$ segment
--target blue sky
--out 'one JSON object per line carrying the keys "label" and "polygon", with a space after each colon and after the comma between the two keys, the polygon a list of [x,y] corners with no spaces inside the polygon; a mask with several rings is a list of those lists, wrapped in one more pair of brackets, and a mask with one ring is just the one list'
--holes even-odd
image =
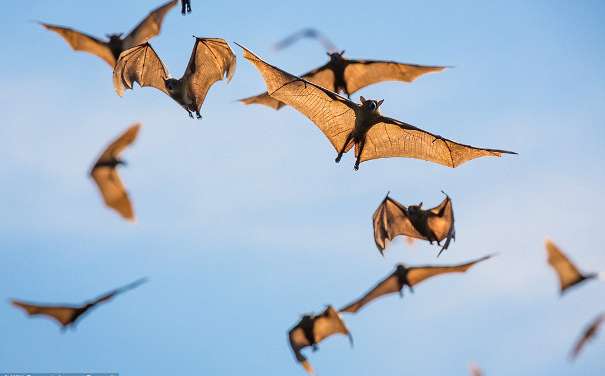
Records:
{"label": "blue sky", "polygon": [[[273,42],[303,27],[317,27],[350,57],[388,59],[417,63],[454,65],[454,69],[420,78],[413,84],[384,83],[364,89],[354,97],[384,98],[383,113],[465,143],[517,151],[520,155],[476,160],[455,169],[403,158],[367,162],[354,174],[352,155],[336,165],[332,146],[308,120],[290,108],[276,112],[265,107],[241,105],[234,100],[265,90],[260,76],[235,47],[239,63],[232,83],[214,85],[202,109],[203,121],[195,121],[161,92],[138,88],[121,98],[113,92],[110,69],[98,57],[72,52],[62,39],[29,21],[38,20],[70,26],[95,35],[129,30],[160,1],[55,1],[9,2],[0,16],[5,55],[0,64],[3,75],[0,163],[2,208],[0,219],[0,299],[18,298],[36,301],[77,303],[145,275],[151,282],[101,307],[81,321],[76,331],[62,334],[55,324],[43,319],[29,319],[7,304],[0,306],[0,371],[116,371],[126,375],[303,375],[286,345],[286,332],[303,313],[322,310],[325,304],[344,305],[389,273],[395,264],[457,263],[493,252],[501,253],[463,276],[448,276],[428,281],[402,299],[395,296],[379,300],[357,315],[345,318],[357,344],[351,350],[345,337],[329,338],[309,358],[320,375],[466,375],[469,363],[477,362],[487,375],[603,375],[605,335],[590,344],[574,365],[566,361],[567,353],[586,322],[605,309],[605,284],[592,281],[559,299],[555,274],[547,267],[543,240],[551,236],[583,270],[605,270],[605,255],[598,239],[602,231],[605,132],[604,3],[597,1],[430,2],[349,2],[344,10],[335,2],[312,0],[302,3],[267,1],[215,4],[193,0],[193,14],[183,18],[176,9],[166,17],[163,32],[151,42],[175,77],[182,74],[193,46],[192,34],[240,42],[270,62],[293,73],[302,73],[326,62],[321,46],[306,40],[278,54],[270,49]],[[418,242],[412,248],[396,240],[382,259],[373,243],[370,216],[388,189],[402,203],[438,204],[442,188],[453,198],[458,240],[437,261],[435,248]],[[124,155],[130,165],[120,171],[133,199],[139,223],[130,225],[104,207],[87,171],[102,147],[135,120],[144,124],[136,144]]]}

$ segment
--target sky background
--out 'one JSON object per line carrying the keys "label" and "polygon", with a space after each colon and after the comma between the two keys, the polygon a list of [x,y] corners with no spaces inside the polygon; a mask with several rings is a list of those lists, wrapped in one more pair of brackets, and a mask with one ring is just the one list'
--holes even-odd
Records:
{"label": "sky background", "polygon": [[[451,275],[429,280],[401,299],[391,295],[344,319],[356,340],[354,350],[340,335],[327,339],[309,358],[319,375],[467,375],[469,362],[477,362],[487,375],[604,375],[605,334],[588,346],[575,364],[567,362],[567,353],[587,322],[605,309],[605,283],[591,281],[559,299],[557,277],[547,265],[543,239],[550,236],[584,271],[605,270],[605,254],[602,246],[605,120],[605,3],[598,1],[544,1],[454,2],[350,1],[343,9],[338,1],[310,0],[303,3],[276,1],[214,3],[192,0],[193,13],[183,18],[176,8],[165,19],[163,32],[151,42],[174,76],[182,75],[193,45],[192,34],[238,41],[273,64],[293,73],[303,73],[327,61],[320,45],[308,39],[277,53],[271,44],[302,27],[317,27],[351,58],[388,59],[412,63],[454,65],[453,69],[419,78],[414,84],[384,83],[365,88],[353,97],[384,98],[382,113],[466,144],[514,150],[520,155],[475,160],[455,169],[411,159],[396,158],[366,162],[354,173],[352,154],[334,164],[335,151],[313,123],[289,107],[277,112],[263,106],[244,106],[234,100],[265,91],[261,77],[234,46],[239,63],[232,83],[216,83],[203,106],[203,121],[190,120],[180,107],[158,90],[136,88],[121,98],[114,93],[109,66],[93,55],[72,52],[63,40],[30,21],[36,20],[65,25],[96,35],[128,31],[162,1],[56,1],[7,2],[0,17],[3,43],[1,107],[0,190],[0,301],[0,372],[117,371],[124,375],[305,375],[290,353],[285,333],[306,312],[320,312],[327,303],[339,307],[358,297],[390,272],[398,261],[410,264],[459,263],[497,251],[500,255],[463,275]],[[445,190],[453,199],[458,240],[437,260],[437,248],[417,241],[412,247],[397,239],[382,258],[372,240],[371,215],[387,191],[403,204],[438,205]],[[105,207],[87,172],[100,151],[133,122],[144,124],[137,141],[124,155],[130,166],[119,170],[134,203],[138,224],[129,224]],[[53,321],[30,319],[7,303],[10,298],[52,303],[78,303],[143,276],[150,277],[149,283],[96,309],[79,323],[77,330],[62,333]]]}

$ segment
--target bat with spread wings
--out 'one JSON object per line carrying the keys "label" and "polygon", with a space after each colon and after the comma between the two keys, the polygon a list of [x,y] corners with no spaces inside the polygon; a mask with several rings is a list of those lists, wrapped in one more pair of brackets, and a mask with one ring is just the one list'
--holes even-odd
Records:
{"label": "bat with spread wings", "polygon": [[297,360],[309,374],[314,374],[314,371],[307,359],[300,351],[306,347],[312,347],[313,351],[317,350],[317,346],[321,341],[330,336],[336,334],[340,334],[347,335],[352,347],[353,343],[352,337],[337,311],[332,306],[328,306],[321,314],[315,315],[304,315],[300,321],[288,332],[288,337],[291,348]]}
{"label": "bat with spread wings", "polygon": [[361,162],[379,158],[396,157],[407,157],[429,161],[453,168],[478,157],[491,156],[499,157],[503,154],[517,154],[510,151],[480,148],[458,143],[400,121],[381,115],[378,109],[383,101],[361,99],[361,104],[357,104],[325,88],[301,78],[292,75],[265,62],[241,45],[244,51],[244,57],[254,65],[263,77],[270,96],[295,108],[312,121],[324,134],[338,153],[336,162],[340,161],[344,153],[355,147],[356,162],[353,169],[358,169]]}
{"label": "bat with spread wings", "polygon": [[417,205],[411,205],[406,207],[390,197],[388,193],[373,215],[373,227],[375,244],[382,255],[387,245],[387,241],[391,241],[401,234],[413,239],[428,240],[432,245],[434,241],[441,247],[441,241],[446,240],[439,252],[438,256],[449,247],[450,241],[455,239],[454,216],[452,202],[449,196],[443,192],[446,196],[442,202],[436,207],[426,210],[422,209],[422,202]]}
{"label": "bat with spread wings", "polygon": [[192,112],[196,113],[197,118],[201,119],[200,109],[211,86],[215,83],[226,78],[229,82],[233,75],[236,64],[236,58],[228,44],[225,40],[217,38],[199,38],[195,37],[196,41],[187,67],[183,76],[179,79],[171,78],[167,69],[150,44],[146,43],[127,50],[120,55],[113,74],[114,87],[118,95],[122,96],[125,89],[133,89],[133,83],[137,82],[141,87],[153,87],[163,92],[169,96],[185,109],[190,117],[194,118]]}
{"label": "bat with spread wings", "polygon": [[[385,81],[411,82],[422,75],[433,72],[440,72],[448,67],[442,66],[428,66],[390,61],[372,60],[360,60],[343,58],[344,51],[327,53],[330,59],[326,64],[300,76],[302,78],[335,93],[344,93],[349,99],[352,94],[367,86]],[[277,110],[287,104],[265,92],[258,95],[239,100],[245,104],[262,104]]]}
{"label": "bat with spread wings", "polygon": [[191,13],[191,1],[189,0],[181,0],[181,13],[184,15]]}
{"label": "bat with spread wings", "polygon": [[601,326],[605,321],[605,312],[593,319],[583,332],[581,336],[577,341],[572,350],[570,354],[570,359],[574,360],[579,354],[585,345],[595,337],[599,330]]}
{"label": "bat with spread wings", "polygon": [[547,261],[555,271],[559,279],[560,285],[560,293],[561,295],[570,288],[578,285],[581,283],[598,277],[599,273],[591,273],[585,274],[581,272],[551,240],[546,240],[545,244],[548,257]]}
{"label": "bat with spread wings", "polygon": [[168,11],[172,9],[178,2],[178,0],[174,0],[168,2],[154,10],[129,33],[122,39],[123,33],[111,34],[106,35],[110,40],[105,41],[70,28],[40,22],[41,25],[47,29],[58,33],[74,50],[79,51],[88,52],[101,58],[113,68],[120,54],[125,50],[145,42],[160,33],[163,20]]}
{"label": "bat with spread wings", "polygon": [[140,124],[134,124],[109,145],[102,153],[93,166],[90,171],[90,175],[95,182],[101,194],[106,205],[119,213],[124,219],[134,222],[135,218],[133,208],[127,192],[117,172],[116,167],[120,165],[127,165],[124,160],[118,159],[123,150],[135,141],[141,126]]}
{"label": "bat with spread wings", "polygon": [[274,45],[274,49],[278,51],[288,47],[303,38],[315,39],[324,47],[327,52],[333,52],[337,50],[336,46],[331,42],[331,40],[318,30],[311,28],[305,28],[294,33],[285,38]]}
{"label": "bat with spread wings", "polygon": [[448,273],[463,273],[476,264],[492,257],[494,255],[489,255],[470,262],[458,265],[446,266],[429,266],[407,267],[402,264],[397,265],[395,271],[379,283],[362,297],[341,309],[340,312],[355,313],[372,301],[382,296],[395,293],[399,293],[403,298],[403,289],[406,285],[413,292],[416,285],[429,278]]}
{"label": "bat with spread wings", "polygon": [[65,304],[55,305],[47,305],[31,303],[15,300],[10,301],[15,307],[23,309],[29,316],[45,316],[56,321],[64,331],[69,327],[75,327],[78,321],[87,313],[98,305],[109,301],[118,295],[135,288],[147,281],[145,277],[125,286],[113,290],[97,298],[79,305],[69,305]]}

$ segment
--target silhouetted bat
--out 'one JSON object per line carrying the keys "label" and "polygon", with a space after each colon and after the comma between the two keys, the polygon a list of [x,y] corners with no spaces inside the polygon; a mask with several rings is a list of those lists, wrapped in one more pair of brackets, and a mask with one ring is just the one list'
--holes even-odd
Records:
{"label": "silhouetted bat", "polygon": [[285,38],[274,45],[274,49],[278,51],[288,47],[296,42],[302,38],[308,38],[317,40],[328,52],[332,52],[337,50],[336,46],[323,34],[317,30],[312,28],[305,28],[294,33]]}
{"label": "silhouetted bat", "polygon": [[436,207],[426,210],[422,209],[422,201],[417,205],[411,205],[406,207],[390,197],[388,193],[373,215],[373,226],[375,243],[382,255],[386,245],[386,241],[392,241],[397,235],[405,235],[410,238],[426,240],[431,244],[436,241],[439,246],[441,241],[445,239],[445,242],[440,251],[438,257],[449,245],[451,240],[455,239],[454,216],[452,204],[451,200],[448,195],[443,192],[446,196],[444,200]]}
{"label": "silhouetted bat", "polygon": [[596,317],[586,328],[576,343],[570,354],[570,358],[573,360],[577,357],[587,342],[593,339],[596,335],[601,326],[605,321],[605,312]]}
{"label": "silhouetted bat", "polygon": [[39,23],[46,28],[57,33],[66,40],[74,50],[87,52],[95,55],[101,58],[105,61],[113,68],[120,54],[125,50],[145,42],[160,33],[162,23],[166,13],[178,3],[178,0],[168,2],[154,10],[124,38],[122,38],[123,33],[112,34],[108,34],[109,41],[103,41],[91,36],[72,29],[56,25]]}
{"label": "silhouetted bat", "polygon": [[[411,82],[423,74],[441,71],[448,67],[442,66],[427,66],[389,61],[347,59],[343,57],[345,51],[328,53],[330,60],[322,66],[300,76],[302,78],[335,93],[344,93],[350,100],[350,95],[367,86],[384,81],[392,81]],[[286,104],[265,92],[258,95],[239,100],[246,104],[262,104],[277,110]]]}
{"label": "silhouetted bat", "polygon": [[265,62],[248,50],[243,47],[244,57],[256,66],[263,77],[270,96],[294,107],[317,125],[329,140],[338,153],[336,162],[339,162],[343,154],[355,146],[356,163],[354,168],[357,170],[361,162],[379,158],[400,156],[425,160],[451,167],[456,167],[469,160],[485,156],[501,156],[502,153],[515,154],[509,151],[479,148],[454,142],[411,125],[394,119],[382,116],[377,109],[384,101],[366,100],[361,96],[361,106],[327,89],[288,73]]}
{"label": "silhouetted bat", "polygon": [[560,293],[563,294],[568,289],[590,279],[596,278],[599,275],[596,273],[582,274],[576,267],[554,243],[549,240],[545,241],[548,257],[548,262],[557,273],[560,283]]}
{"label": "silhouetted bat", "polygon": [[63,330],[69,327],[74,327],[81,318],[93,308],[99,304],[107,302],[117,295],[127,291],[133,289],[146,282],[145,277],[125,286],[111,291],[95,299],[78,306],[72,305],[42,305],[15,300],[11,300],[13,305],[24,310],[29,316],[42,315],[55,320],[60,324]]}
{"label": "silhouetted bat", "polygon": [[90,175],[97,185],[105,203],[109,207],[117,211],[123,218],[134,222],[135,218],[131,202],[122,182],[116,170],[117,165],[126,165],[125,161],[119,159],[121,152],[128,146],[134,142],[138,134],[140,128],[140,124],[136,124],[131,127],[108,146],[102,153],[91,169]]}
{"label": "silhouetted bat", "polygon": [[379,283],[362,297],[354,302],[341,309],[340,312],[355,313],[367,304],[375,299],[387,294],[398,293],[403,297],[403,288],[407,285],[412,293],[414,286],[427,279],[441,274],[458,272],[459,273],[465,272],[477,263],[489,259],[493,255],[489,255],[464,264],[449,266],[429,266],[407,267],[402,264],[397,265],[395,271]]}
{"label": "silhouetted bat", "polygon": [[181,0],[181,7],[182,5],[181,13],[184,15],[188,14],[186,13],[191,13],[191,1],[189,0]]}
{"label": "silhouetted bat", "polygon": [[184,108],[192,119],[192,112],[196,113],[197,118],[201,119],[200,109],[211,86],[226,77],[229,82],[235,70],[236,58],[226,41],[218,38],[196,38],[191,57],[184,74],[180,79],[171,78],[168,71],[154,50],[149,43],[142,44],[125,51],[121,54],[114,70],[113,78],[114,86],[118,95],[122,96],[125,89],[133,89],[133,83],[137,82],[141,87],[153,87],[167,94]]}
{"label": "silhouetted bat", "polygon": [[306,371],[310,374],[314,373],[313,368],[301,352],[302,349],[309,346],[315,351],[317,350],[317,345],[324,339],[334,334],[342,334],[348,336],[352,347],[353,343],[352,337],[341,318],[338,312],[331,306],[327,306],[324,312],[318,315],[304,315],[300,321],[288,332],[289,343],[297,361],[303,366]]}

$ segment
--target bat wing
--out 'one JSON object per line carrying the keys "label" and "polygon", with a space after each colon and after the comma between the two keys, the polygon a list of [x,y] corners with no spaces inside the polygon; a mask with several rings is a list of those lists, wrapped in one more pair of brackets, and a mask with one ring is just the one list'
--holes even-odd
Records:
{"label": "bat wing", "polygon": [[348,135],[355,126],[355,112],[358,105],[322,87],[288,73],[265,62],[241,45],[244,51],[244,57],[252,63],[259,71],[265,82],[270,96],[296,109],[308,118],[323,132],[337,151],[341,149]]}
{"label": "bat wing", "polygon": [[135,281],[127,285],[120,287],[109,292],[99,297],[86,304],[90,306],[90,307],[94,306],[98,304],[104,303],[112,299],[116,296],[123,293],[138,287],[147,281],[146,277]]}
{"label": "bat wing", "polygon": [[39,315],[46,316],[58,322],[63,327],[67,326],[73,322],[77,317],[80,307],[58,306],[49,306],[32,304],[14,300],[12,300],[12,304],[16,307],[23,309],[28,315],[33,316]]}
{"label": "bat wing", "polygon": [[125,89],[133,89],[133,83],[136,82],[142,87],[153,87],[169,95],[165,82],[169,77],[168,71],[154,50],[148,42],[140,45],[136,46],[122,52],[114,69],[113,76],[114,87],[118,95],[122,96]]}
{"label": "bat wing", "polygon": [[103,152],[97,161],[97,163],[109,162],[118,157],[124,149],[133,143],[136,139],[141,126],[138,122],[130,127],[107,147]]}
{"label": "bat wing", "polygon": [[342,320],[339,314],[332,306],[328,306],[324,312],[316,317],[314,321],[313,333],[314,333],[316,343],[320,343],[324,339],[335,334],[342,334],[348,336],[352,346],[353,342],[352,337],[345,324]]}
{"label": "bat wing", "polygon": [[400,292],[403,287],[400,283],[397,275],[393,273],[379,283],[362,297],[356,301],[353,302],[340,310],[340,312],[355,313],[367,304],[372,301],[384,295]]}
{"label": "bat wing", "polygon": [[288,47],[296,42],[302,38],[310,38],[318,40],[327,51],[332,51],[336,50],[335,45],[326,37],[322,33],[315,29],[310,28],[306,28],[292,34],[282,40],[274,45],[274,50],[281,50]]}
{"label": "bat wing", "polygon": [[548,240],[546,242],[546,247],[548,255],[548,263],[553,267],[557,274],[560,282],[561,294],[567,289],[581,282],[586,279],[586,276],[581,273],[576,267],[552,241]]}
{"label": "bat wing", "polygon": [[493,257],[490,255],[464,264],[449,266],[424,266],[408,268],[407,277],[407,281],[411,288],[417,284],[429,278],[439,275],[449,273],[463,273],[476,264]]}
{"label": "bat wing", "polygon": [[398,202],[387,196],[374,213],[373,218],[375,242],[381,254],[386,247],[388,241],[392,241],[397,235],[403,235],[414,238],[422,239],[426,239],[423,235],[419,233],[413,225],[406,213],[406,208]]}
{"label": "bat wing", "polygon": [[445,199],[437,207],[430,209],[430,214],[427,220],[429,229],[430,229],[439,241],[446,239],[446,241],[442,247],[441,252],[449,247],[451,240],[456,238],[455,237],[454,216],[452,202],[447,193]]}
{"label": "bat wing", "polygon": [[[479,148],[458,143],[433,134],[406,123],[382,116],[379,121],[369,129],[366,135],[366,143],[362,153],[360,161],[364,161],[381,158],[392,157],[405,157],[419,159],[436,163],[453,168],[478,157],[491,156],[499,157],[503,154],[517,154],[513,152],[503,150]],[[356,154],[357,156],[359,147],[356,143]]]}
{"label": "bat wing", "polygon": [[225,40],[217,38],[196,38],[196,40],[188,66],[182,80],[188,83],[188,90],[192,95],[199,111],[210,88],[214,83],[225,78],[230,81],[234,73],[236,65],[236,58],[228,44]]}
{"label": "bat wing", "polygon": [[304,347],[311,346],[304,334],[303,329],[299,326],[297,326],[288,332],[289,343],[292,351],[296,359],[310,375],[314,374],[313,368],[305,356],[300,352]]}
{"label": "bat wing", "polygon": [[165,16],[171,9],[177,5],[178,0],[174,0],[168,2],[149,13],[149,15],[138,24],[125,38],[123,44],[125,49],[127,49],[146,42],[151,38],[159,34],[161,30],[162,23]]}
{"label": "bat wing", "polygon": [[92,170],[91,175],[97,185],[105,203],[109,207],[117,211],[124,219],[131,221],[135,220],[133,208],[127,192],[115,168],[107,167],[97,167]]}
{"label": "bat wing", "polygon": [[605,314],[601,314],[591,322],[587,328],[584,331],[574,346],[570,355],[571,359],[575,359],[579,354],[585,345],[597,334],[600,327],[605,321]]}
{"label": "bat wing", "polygon": [[348,63],[344,71],[344,78],[347,90],[351,94],[365,87],[379,82],[388,81],[393,81],[412,82],[421,75],[432,72],[438,72],[443,70],[447,67],[441,66],[427,66],[412,64],[401,63],[390,61],[360,60],[347,60]]}
{"label": "bat wing", "polygon": [[77,51],[81,51],[90,53],[99,57],[109,64],[112,68],[115,64],[115,59],[109,47],[106,43],[91,36],[69,28],[43,23],[39,23],[48,30],[54,31],[67,41],[71,48]]}

